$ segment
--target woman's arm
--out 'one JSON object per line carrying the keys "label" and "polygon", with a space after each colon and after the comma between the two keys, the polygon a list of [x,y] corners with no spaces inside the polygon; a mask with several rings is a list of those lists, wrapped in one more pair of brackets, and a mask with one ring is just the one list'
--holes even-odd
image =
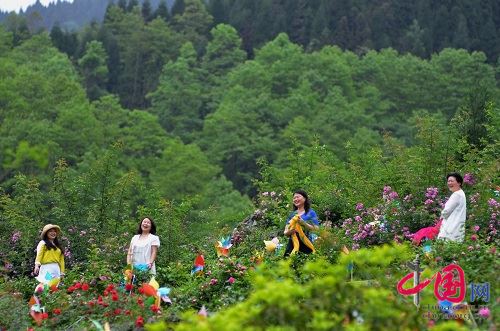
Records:
{"label": "woman's arm", "polygon": [[41,264],[41,260],[42,260],[45,247],[45,243],[42,241],[40,241],[38,245],[36,250],[37,252],[35,260],[35,266],[33,272],[36,275],[38,275],[40,266]]}
{"label": "woman's arm", "polygon": [[303,220],[300,221],[301,226],[310,231],[316,231],[320,228],[317,225],[313,224],[311,224]]}
{"label": "woman's arm", "polygon": [[151,254],[150,261],[148,265],[149,269],[152,266],[156,259],[158,250],[158,246],[154,245],[156,246],[151,246]]}
{"label": "woman's arm", "polygon": [[133,252],[133,248],[134,238],[132,238],[132,239],[127,252],[127,258],[126,256],[127,265],[131,265],[132,263]]}
{"label": "woman's arm", "polygon": [[61,252],[59,260],[59,264],[60,268],[61,276],[63,276],[65,272],[65,265],[64,254],[61,250]]}
{"label": "woman's arm", "polygon": [[317,231],[319,228],[319,223],[317,215],[315,211],[311,209],[307,214],[305,218],[306,218],[310,221],[306,221],[301,218],[299,221],[301,226],[305,229],[311,231]]}
{"label": "woman's arm", "polygon": [[460,203],[459,199],[459,195],[455,193],[453,193],[450,197],[450,198],[446,203],[444,208],[441,213],[441,216],[446,219],[447,218],[448,218],[455,209],[456,208],[458,207]]}
{"label": "woman's arm", "polygon": [[290,229],[289,224],[286,224],[284,232],[285,237],[286,236],[290,236],[295,233],[295,229]]}

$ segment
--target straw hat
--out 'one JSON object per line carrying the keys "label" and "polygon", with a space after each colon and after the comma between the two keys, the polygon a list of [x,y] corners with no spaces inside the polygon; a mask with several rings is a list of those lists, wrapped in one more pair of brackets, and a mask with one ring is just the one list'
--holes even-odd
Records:
{"label": "straw hat", "polygon": [[56,229],[58,236],[61,232],[61,230],[59,226],[58,225],[48,224],[44,226],[41,233],[41,239],[43,239],[47,231],[51,230],[52,229]]}

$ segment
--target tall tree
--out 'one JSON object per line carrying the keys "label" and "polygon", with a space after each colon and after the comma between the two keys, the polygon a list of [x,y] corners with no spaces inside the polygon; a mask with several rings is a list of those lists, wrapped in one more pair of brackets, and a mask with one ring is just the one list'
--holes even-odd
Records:
{"label": "tall tree", "polygon": [[76,32],[66,32],[62,31],[58,25],[55,25],[50,32],[50,36],[53,43],[55,47],[57,47],[60,51],[65,53],[71,58],[76,54],[78,47],[78,36]]}
{"label": "tall tree", "polygon": [[152,20],[153,18],[153,16],[151,4],[150,0],[144,0],[143,4],[142,2],[142,6],[141,10],[142,16],[145,22],[148,22]]}
{"label": "tall tree", "polygon": [[3,26],[0,26],[0,57],[4,56],[5,55],[12,49],[13,45],[13,37],[12,33],[5,30]]}
{"label": "tall tree", "polygon": [[101,42],[97,41],[91,41],[86,46],[86,51],[84,56],[78,60],[79,69],[84,79],[84,82],[87,93],[90,100],[94,100],[99,98],[106,93],[106,87],[108,71],[107,64],[107,54]]}
{"label": "tall tree", "polygon": [[202,53],[207,43],[209,31],[212,25],[213,19],[208,12],[204,4],[201,0],[185,0],[185,8],[182,14],[176,14],[173,20],[173,27],[183,36],[184,42],[190,41],[200,55]]}
{"label": "tall tree", "polygon": [[129,0],[128,4],[127,5],[127,9],[126,7],[127,12],[131,12],[133,11],[135,7],[139,6],[139,4],[138,0]]}
{"label": "tall tree", "polygon": [[241,39],[235,29],[229,25],[223,24],[219,24],[210,31],[212,38],[208,45],[207,44],[206,52],[203,58],[203,67],[211,74],[222,78],[230,70],[244,61],[246,57],[246,53],[241,48]]}
{"label": "tall tree", "polygon": [[152,112],[158,116],[160,123],[166,130],[174,135],[179,137],[186,143],[192,142],[197,134],[201,129],[203,124],[200,110],[203,103],[202,85],[200,80],[202,76],[197,63],[197,56],[192,44],[189,42],[182,46],[180,55],[175,62],[170,62],[165,65],[162,72],[157,90],[150,94],[152,105]]}
{"label": "tall tree", "polygon": [[118,0],[118,4],[117,2],[118,7],[119,7],[124,11],[128,10],[127,9],[127,0]]}
{"label": "tall tree", "polygon": [[4,24],[7,31],[11,32],[13,36],[13,45],[16,46],[20,44],[31,37],[31,33],[28,27],[28,25],[25,17],[14,13],[10,13],[7,17]]}
{"label": "tall tree", "polygon": [[173,5],[171,9],[171,16],[173,17],[177,15],[182,15],[184,12],[186,6],[184,0],[175,0]]}
{"label": "tall tree", "polygon": [[246,58],[246,54],[241,48],[242,44],[241,39],[234,28],[228,25],[223,24],[219,24],[211,30],[212,39],[208,44],[206,48],[206,52],[202,60],[202,67],[207,74],[204,80],[204,94],[206,97],[201,115],[203,118],[208,114],[213,112],[217,107],[225,93],[225,89],[224,85],[226,76],[230,70],[243,63]]}
{"label": "tall tree", "polygon": [[165,21],[167,22],[169,21],[171,17],[169,12],[168,9],[167,4],[165,0],[161,0],[158,7],[155,12],[154,15],[155,18],[160,17]]}
{"label": "tall tree", "polygon": [[208,6],[210,14],[213,16],[214,20],[214,24],[225,23],[228,21],[228,14],[226,10],[226,5],[224,0],[210,0]]}
{"label": "tall tree", "polygon": [[419,56],[425,56],[426,52],[424,41],[425,32],[420,26],[417,20],[415,18],[412,23],[409,27],[404,37],[403,46],[403,50]]}

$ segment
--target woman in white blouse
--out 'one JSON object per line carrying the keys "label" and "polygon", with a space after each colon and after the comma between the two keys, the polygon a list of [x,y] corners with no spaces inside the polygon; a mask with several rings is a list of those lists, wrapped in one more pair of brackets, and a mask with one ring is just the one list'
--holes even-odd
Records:
{"label": "woman in white blouse", "polygon": [[462,189],[463,179],[461,175],[457,173],[451,173],[447,175],[447,185],[452,194],[446,203],[441,213],[443,221],[437,238],[441,238],[461,242],[464,238],[466,214],[466,198]]}
{"label": "woman in white blouse", "polygon": [[134,269],[145,270],[149,270],[152,275],[156,274],[155,262],[157,255],[158,249],[160,245],[160,241],[158,236],[156,236],[156,226],[152,218],[147,217],[140,221],[136,236],[135,234],[131,241],[127,256],[127,264],[132,265]]}

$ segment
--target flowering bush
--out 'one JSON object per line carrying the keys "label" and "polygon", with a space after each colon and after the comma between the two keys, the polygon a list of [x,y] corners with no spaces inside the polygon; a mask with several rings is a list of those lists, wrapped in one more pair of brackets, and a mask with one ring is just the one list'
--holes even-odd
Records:
{"label": "flowering bush", "polygon": [[406,239],[411,239],[412,234],[421,228],[436,224],[441,207],[442,202],[438,197],[438,189],[434,187],[429,187],[423,196],[424,201],[420,201],[410,194],[401,199],[398,193],[389,186],[384,186],[382,194],[382,203],[374,207],[365,207],[363,203],[358,202],[355,207],[355,213],[352,217],[345,219],[340,227],[343,231],[341,237],[344,243],[355,249],[376,244],[389,243],[394,241],[399,243]]}
{"label": "flowering bush", "polygon": [[160,317],[163,307],[157,308],[154,304],[154,298],[141,292],[138,284],[122,286],[108,282],[104,289],[99,285],[88,282],[75,282],[67,286],[61,286],[57,291],[50,293],[42,293],[37,295],[45,309],[48,318],[42,320],[42,326],[53,329],[70,326],[73,328],[82,329],[90,327],[96,321],[101,323],[108,322],[116,328],[125,328],[142,327],[146,321],[151,322]]}
{"label": "flowering bush", "polygon": [[245,258],[235,258],[231,257],[224,257],[209,259],[202,273],[198,275],[193,275],[175,290],[173,294],[175,296],[174,301],[175,305],[174,309],[180,311],[190,308],[199,309],[204,305],[210,310],[214,311],[237,302],[244,300],[248,294],[249,284],[248,274],[249,268],[249,260]]}
{"label": "flowering bush", "polygon": [[[370,251],[364,250],[339,260],[337,264],[331,264],[320,258],[314,258],[307,262],[294,263],[293,259],[274,264],[266,264],[256,270],[252,278],[252,292],[246,300],[211,316],[206,320],[201,320],[194,315],[185,314],[183,322],[177,326],[175,330],[236,330],[244,326],[248,329],[339,330],[361,327],[372,330],[401,329],[421,329],[424,323],[408,301],[394,295],[390,279],[385,276],[383,271],[390,264],[407,256],[408,250],[402,247],[397,248],[381,247]],[[367,282],[357,283],[345,281],[350,258],[354,259],[381,282],[376,285]]]}

